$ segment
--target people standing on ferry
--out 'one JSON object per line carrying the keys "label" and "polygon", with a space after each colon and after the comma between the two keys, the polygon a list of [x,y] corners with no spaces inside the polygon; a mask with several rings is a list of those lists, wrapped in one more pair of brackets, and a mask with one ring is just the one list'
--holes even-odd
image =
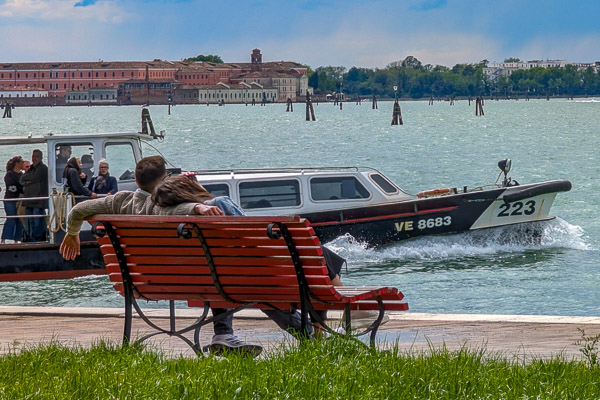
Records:
{"label": "people standing on ferry", "polygon": [[[18,199],[23,192],[23,187],[19,181],[21,177],[24,161],[21,156],[13,156],[7,163],[6,168],[7,172],[4,177],[4,181],[6,185],[6,189],[4,199],[9,199],[14,201],[4,201],[4,206],[6,217],[17,217],[17,201],[12,199]],[[23,227],[19,218],[6,218],[1,237],[1,243],[5,243],[8,240],[12,240],[16,243],[21,242]]]}
{"label": "people standing on ferry", "polygon": [[89,183],[88,187],[93,193],[100,194],[115,194],[118,190],[118,186],[116,178],[109,175],[109,162],[105,159],[101,159],[99,162],[99,173],[97,177],[93,177]]}
{"label": "people standing on ferry", "polygon": [[65,167],[69,159],[71,158],[72,150],[71,146],[67,145],[60,145],[59,148],[59,152],[56,158],[56,176],[59,182]]}
{"label": "people standing on ferry", "polygon": [[97,197],[97,194],[92,192],[91,190],[84,186],[85,179],[85,175],[81,171],[81,164],[77,157],[73,157],[69,159],[64,169],[62,176],[65,183],[65,190],[72,193],[76,196],[86,196],[94,198]]}
{"label": "people standing on ferry", "polygon": [[[25,198],[40,197],[48,197],[48,167],[42,162],[43,154],[41,150],[37,149],[32,151],[32,164],[29,170],[20,178],[20,182],[23,187],[23,193]],[[27,227],[26,231],[30,241],[46,241],[46,221],[45,217],[27,218]],[[48,207],[48,199],[36,199],[34,200],[24,200],[23,204],[26,208],[26,215],[45,215],[45,211]]]}

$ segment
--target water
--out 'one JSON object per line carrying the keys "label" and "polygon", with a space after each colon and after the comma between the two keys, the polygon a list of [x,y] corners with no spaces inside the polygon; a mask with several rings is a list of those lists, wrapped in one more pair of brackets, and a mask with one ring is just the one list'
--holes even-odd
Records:
{"label": "water", "polygon": [[[512,177],[522,183],[566,178],[573,182],[573,191],[558,195],[551,213],[559,218],[539,225],[544,233],[541,243],[532,243],[521,227],[509,227],[444,236],[420,238],[378,249],[371,249],[349,237],[338,238],[329,245],[348,259],[348,269],[341,275],[346,284],[383,284],[400,287],[414,312],[569,315],[600,316],[598,291],[600,222],[598,218],[600,182],[597,178],[600,170],[596,152],[600,144],[600,102],[556,100],[485,102],[485,117],[474,117],[474,107],[461,100],[451,107],[447,103],[401,102],[405,126],[391,127],[392,103],[379,102],[379,110],[372,110],[369,102],[359,106],[346,102],[342,111],[331,104],[315,104],[316,122],[306,122],[303,105],[296,105],[296,112],[285,113],[285,104],[265,106],[176,106],[169,117],[166,106],[152,106],[150,110],[155,126],[167,131],[167,138],[156,147],[173,165],[189,169],[301,166],[363,165],[378,168],[409,193],[439,187],[492,184],[498,176],[497,160],[508,157],[513,160]],[[89,108],[16,108],[11,119],[0,120],[0,135],[128,131],[139,130],[140,107],[93,107]],[[69,281],[0,283],[0,305],[84,306],[122,306],[122,300],[110,286],[106,277],[88,277]],[[0,160],[9,159],[11,150],[0,148]],[[145,147],[144,155],[155,154],[155,149]]]}

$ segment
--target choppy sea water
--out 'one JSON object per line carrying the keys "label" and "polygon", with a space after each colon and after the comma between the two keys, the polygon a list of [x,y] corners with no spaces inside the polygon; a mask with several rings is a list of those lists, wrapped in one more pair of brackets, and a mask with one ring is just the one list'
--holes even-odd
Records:
{"label": "choppy sea water", "polygon": [[[348,267],[341,275],[346,284],[382,284],[396,286],[403,291],[413,312],[570,315],[600,316],[598,286],[600,271],[598,266],[600,229],[599,209],[600,169],[597,152],[600,147],[600,102],[585,100],[486,101],[484,118],[474,116],[474,106],[460,100],[452,107],[446,102],[401,102],[404,126],[391,127],[392,102],[379,102],[379,110],[373,110],[370,103],[345,103],[342,111],[331,104],[315,104],[316,122],[305,122],[304,105],[296,104],[294,113],[285,113],[285,104],[261,106],[176,106],[168,116],[166,106],[150,106],[154,125],[167,133],[164,143],[144,148],[145,155],[161,152],[173,165],[189,169],[262,167],[363,165],[378,168],[409,193],[440,187],[478,186],[493,183],[498,175],[497,161],[507,157],[513,160],[512,177],[522,183],[556,179],[570,179],[574,190],[557,195],[551,214],[557,219],[539,225],[543,235],[540,243],[532,242],[522,227],[508,227],[441,236],[420,238],[376,249],[369,248],[350,237],[341,237],[328,244],[348,260]],[[0,136],[25,136],[29,134],[131,131],[139,129],[140,107],[58,107],[54,108],[16,108],[12,119],[0,119]],[[122,300],[111,287],[106,277],[87,277],[69,281],[0,283],[0,305],[83,306],[122,306]],[[0,148],[0,160],[9,159],[12,149]]]}

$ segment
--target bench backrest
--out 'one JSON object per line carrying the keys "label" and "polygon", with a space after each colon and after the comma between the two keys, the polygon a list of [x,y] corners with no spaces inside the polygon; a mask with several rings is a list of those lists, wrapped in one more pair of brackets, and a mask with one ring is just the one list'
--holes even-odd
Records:
{"label": "bench backrest", "polygon": [[[307,220],[297,217],[230,217],[97,215],[89,219],[90,223],[101,223],[107,231],[112,227],[123,255],[119,256],[109,234],[99,238],[108,274],[116,289],[123,292],[123,281],[119,259],[126,264],[138,297],[154,300],[189,300],[234,303],[245,303],[250,301],[294,304],[300,300],[299,278],[288,245],[280,234],[283,226],[288,230],[295,246],[305,279],[312,293],[326,301],[339,296],[331,285],[319,240]],[[270,237],[267,232],[269,228],[273,232]]]}

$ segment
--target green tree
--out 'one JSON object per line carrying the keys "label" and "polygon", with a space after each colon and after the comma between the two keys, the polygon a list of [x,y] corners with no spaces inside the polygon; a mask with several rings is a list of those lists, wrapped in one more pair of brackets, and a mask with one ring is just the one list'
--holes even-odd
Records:
{"label": "green tree", "polygon": [[183,61],[190,62],[203,62],[203,61],[215,63],[223,63],[223,61],[220,56],[216,55],[203,55],[201,54],[195,57],[187,58],[183,59]]}
{"label": "green tree", "polygon": [[519,58],[513,57],[509,57],[511,58],[507,58],[503,61],[506,63],[518,63],[522,62]]}

